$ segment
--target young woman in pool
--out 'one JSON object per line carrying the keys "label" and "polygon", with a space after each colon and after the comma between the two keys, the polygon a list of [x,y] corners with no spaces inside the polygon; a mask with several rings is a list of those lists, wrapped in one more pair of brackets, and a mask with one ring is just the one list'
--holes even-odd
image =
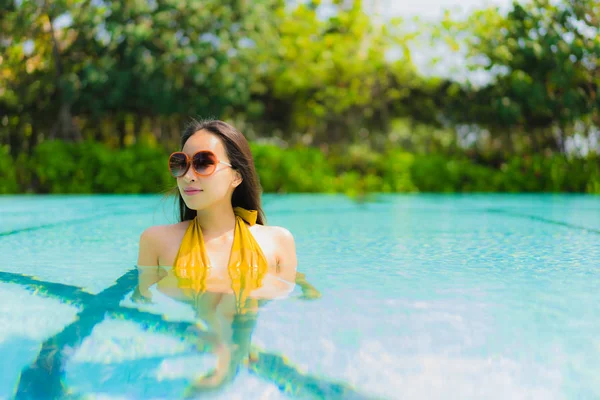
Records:
{"label": "young woman in pool", "polygon": [[[168,296],[192,305],[204,333],[213,338],[208,345],[217,355],[217,367],[213,373],[198,380],[195,384],[196,389],[217,386],[233,376],[237,367],[249,353],[250,338],[260,300],[275,298],[289,293],[297,279],[296,270],[297,263],[294,238],[286,228],[266,225],[260,199],[260,186],[248,142],[242,134],[225,122],[212,120],[202,122],[194,121],[185,131],[181,140],[181,151],[172,154],[169,159],[169,169],[177,182],[180,223],[150,227],[143,232],[140,239],[138,260],[139,282],[133,297],[138,301],[150,300],[149,287],[157,282],[157,289]],[[299,283],[306,295],[318,297],[318,292],[299,274]]]}

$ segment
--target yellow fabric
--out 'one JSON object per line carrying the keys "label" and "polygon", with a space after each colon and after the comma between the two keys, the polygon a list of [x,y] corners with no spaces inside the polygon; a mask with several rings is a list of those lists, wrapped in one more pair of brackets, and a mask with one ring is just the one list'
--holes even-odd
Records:
{"label": "yellow fabric", "polygon": [[[257,211],[249,210],[239,207],[235,207],[236,222],[233,243],[228,264],[228,270],[236,300],[236,306],[237,310],[243,310],[249,293],[261,286],[262,280],[268,269],[267,261],[260,247],[249,230],[247,223],[251,226],[255,224],[257,219]],[[210,273],[211,265],[205,247],[201,228],[197,218],[193,219],[188,226],[174,262],[173,269],[180,288],[185,289],[192,289],[197,295],[206,291],[206,279]]]}

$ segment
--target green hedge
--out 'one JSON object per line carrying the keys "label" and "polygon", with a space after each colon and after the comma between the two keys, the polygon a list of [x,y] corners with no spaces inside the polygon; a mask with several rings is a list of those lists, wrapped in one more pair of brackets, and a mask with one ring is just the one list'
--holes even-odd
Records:
{"label": "green hedge", "polygon": [[166,158],[164,150],[143,146],[132,146],[120,151],[114,151],[101,144],[90,142],[84,142],[79,144],[56,141],[46,141],[36,147],[33,155],[27,165],[30,169],[21,175],[32,178],[21,182],[22,186],[34,192],[47,193],[147,193],[163,191],[172,186],[172,179],[168,172]]}
{"label": "green hedge", "polygon": [[[352,196],[373,192],[581,192],[600,194],[600,159],[596,157],[568,159],[563,156],[515,156],[496,168],[475,163],[465,156],[452,158],[441,155],[415,155],[394,148],[384,153],[377,153],[361,147],[350,147],[342,153],[325,156],[318,148],[300,148],[282,149],[276,146],[252,143],[251,147],[264,191],[284,193],[309,192],[341,192]],[[31,158],[21,155],[14,163],[5,147],[0,147],[0,193],[149,193],[162,192],[173,187],[174,183],[166,168],[168,152],[159,148],[137,145],[116,151],[96,142],[68,143],[57,141],[46,141],[37,146]]]}

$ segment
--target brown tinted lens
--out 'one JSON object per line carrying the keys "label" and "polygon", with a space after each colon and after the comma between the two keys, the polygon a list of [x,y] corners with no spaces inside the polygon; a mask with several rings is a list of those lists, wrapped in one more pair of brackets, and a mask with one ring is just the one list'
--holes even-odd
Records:
{"label": "brown tinted lens", "polygon": [[192,162],[193,168],[197,174],[206,176],[212,174],[216,168],[217,160],[215,155],[211,152],[199,152],[194,155]]}
{"label": "brown tinted lens", "polygon": [[172,176],[176,177],[180,177],[186,174],[188,167],[186,154],[182,153],[173,153],[169,159],[169,169]]}

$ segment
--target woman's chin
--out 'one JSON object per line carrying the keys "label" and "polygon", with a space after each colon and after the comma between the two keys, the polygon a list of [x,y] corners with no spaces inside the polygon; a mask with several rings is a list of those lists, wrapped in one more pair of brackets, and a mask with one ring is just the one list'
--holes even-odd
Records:
{"label": "woman's chin", "polygon": [[187,198],[184,196],[183,198],[186,205],[189,209],[194,210],[196,211],[201,210],[207,207],[207,203],[205,200],[193,198]]}

